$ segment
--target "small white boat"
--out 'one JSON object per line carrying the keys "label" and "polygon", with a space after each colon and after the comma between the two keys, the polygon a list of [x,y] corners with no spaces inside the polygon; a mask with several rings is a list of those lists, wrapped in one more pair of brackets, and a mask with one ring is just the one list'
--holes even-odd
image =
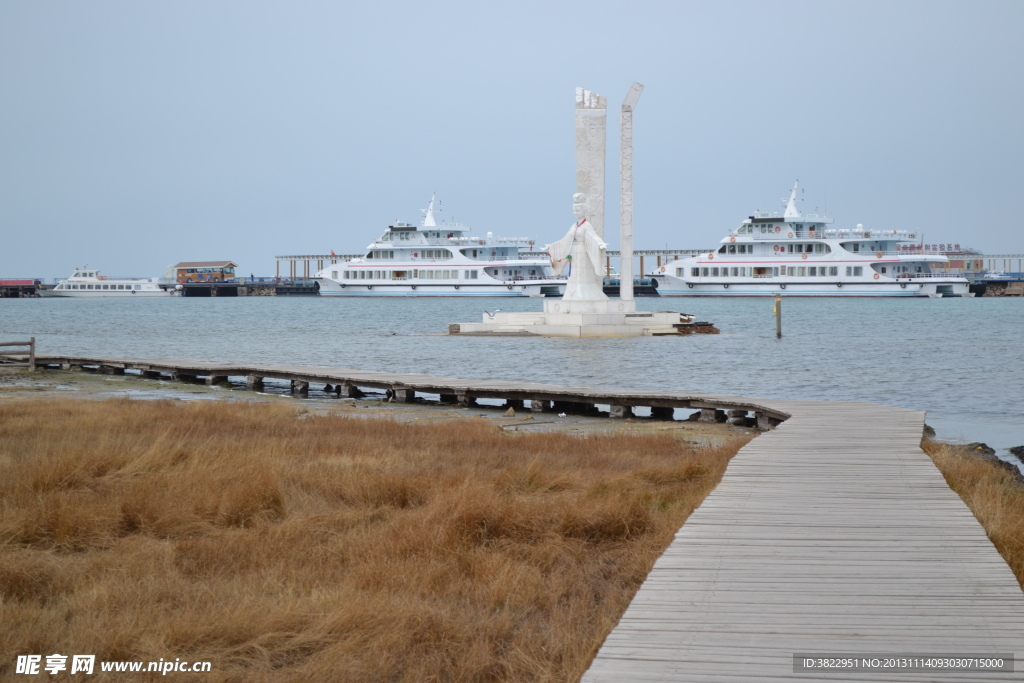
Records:
{"label": "small white boat", "polygon": [[671,261],[652,274],[661,296],[812,296],[839,297],[861,296],[902,297],[971,297],[967,278],[946,272],[949,262],[945,255],[924,252],[914,231],[868,229],[860,225],[852,229],[833,229],[831,219],[813,214],[802,216],[797,207],[797,185],[795,184],[782,216],[760,212],[749,217],[725,237],[718,250]]}
{"label": "small white boat", "polygon": [[435,198],[432,197],[420,226],[397,222],[367,247],[365,256],[327,266],[315,275],[321,296],[438,296],[455,297],[478,296],[558,296],[564,293],[566,280],[553,276],[549,254],[535,250],[535,241],[527,238],[501,238],[488,233],[484,237],[468,236],[469,228],[453,223],[438,225],[434,215]]}
{"label": "small white boat", "polygon": [[173,287],[165,289],[159,285],[159,278],[131,278],[117,277],[113,278],[101,275],[99,270],[85,267],[76,269],[71,277],[59,281],[57,285],[51,289],[39,289],[39,296],[45,297],[108,298],[112,297],[129,298],[163,296],[175,295]]}

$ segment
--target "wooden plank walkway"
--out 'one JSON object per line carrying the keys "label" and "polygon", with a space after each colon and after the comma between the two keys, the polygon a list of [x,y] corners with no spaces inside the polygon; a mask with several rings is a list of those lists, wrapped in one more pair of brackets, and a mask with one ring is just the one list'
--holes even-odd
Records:
{"label": "wooden plank walkway", "polygon": [[408,401],[418,393],[458,396],[459,404],[470,405],[478,398],[502,398],[554,410],[559,404],[620,406],[619,418],[638,406],[700,409],[714,419],[717,410],[749,411],[773,430],[753,440],[733,459],[721,483],[682,527],[593,661],[583,681],[970,681],[1024,680],[1022,672],[794,672],[794,654],[923,655],[1011,655],[1024,644],[1024,593],[975,518],[919,447],[925,413],[871,404],[763,399],[679,392],[623,391],[503,381],[473,380],[309,366],[242,365],[166,359],[126,359],[39,355],[38,364],[138,370],[150,376],[275,378],[303,382],[329,382],[388,390]]}
{"label": "wooden plank walkway", "polygon": [[723,480],[676,535],[593,662],[583,681],[779,681],[1024,680],[1022,673],[936,672],[793,672],[795,653],[928,654],[1012,654],[1024,644],[1024,593],[977,521],[919,447],[924,413],[869,404],[770,401],[775,408],[793,414],[789,420],[745,446],[732,461]]}

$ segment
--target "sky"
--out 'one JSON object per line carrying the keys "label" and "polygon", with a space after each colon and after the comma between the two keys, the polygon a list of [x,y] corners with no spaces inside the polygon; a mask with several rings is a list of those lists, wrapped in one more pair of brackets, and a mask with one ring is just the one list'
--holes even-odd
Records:
{"label": "sky", "polygon": [[754,210],[777,211],[797,178],[803,189],[801,210],[827,212],[839,227],[916,230],[930,243],[957,243],[990,254],[1024,254],[1024,234],[1013,218],[1024,187],[1024,2],[916,0],[638,2],[349,2],[232,0],[0,2],[0,277],[64,277],[86,263],[109,275],[154,276],[178,261],[231,259],[246,273],[273,275],[276,255],[360,252],[394,220],[416,222],[435,191],[446,218],[478,231],[555,242],[571,224],[574,171],[574,87],[583,86],[609,98],[606,239],[618,248],[618,110],[633,80],[646,86],[634,113],[634,226],[636,249],[710,248]]}

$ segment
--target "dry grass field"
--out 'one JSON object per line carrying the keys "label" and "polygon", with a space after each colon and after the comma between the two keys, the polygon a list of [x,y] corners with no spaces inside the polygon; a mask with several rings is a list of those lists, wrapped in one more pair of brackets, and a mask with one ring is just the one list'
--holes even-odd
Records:
{"label": "dry grass field", "polygon": [[[484,419],[428,425],[306,414],[293,404],[215,402],[31,400],[0,404],[0,679],[12,676],[17,654],[96,654],[98,660],[209,660],[213,671],[201,680],[489,681],[502,680],[569,681],[577,680],[674,533],[718,481],[745,437],[718,447],[696,448],[667,434],[594,436],[504,433]],[[128,680],[124,673],[97,675],[95,680]]]}
{"label": "dry grass field", "polygon": [[962,498],[985,529],[990,539],[1013,571],[1020,585],[1024,590],[1024,488],[1013,472],[960,447],[945,444],[924,438],[922,448],[932,459],[952,489]]}

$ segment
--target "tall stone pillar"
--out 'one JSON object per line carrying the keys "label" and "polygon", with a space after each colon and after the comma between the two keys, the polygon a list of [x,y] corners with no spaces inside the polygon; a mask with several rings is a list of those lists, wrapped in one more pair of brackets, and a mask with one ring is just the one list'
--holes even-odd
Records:
{"label": "tall stone pillar", "polygon": [[586,194],[588,199],[585,215],[596,233],[604,240],[604,207],[606,152],[606,98],[577,86],[575,123],[576,133],[576,168],[577,192]]}
{"label": "tall stone pillar", "polygon": [[643,85],[634,81],[622,104],[620,126],[620,299],[624,302],[634,302],[633,250],[633,175],[632,116],[633,110],[643,90]]}

